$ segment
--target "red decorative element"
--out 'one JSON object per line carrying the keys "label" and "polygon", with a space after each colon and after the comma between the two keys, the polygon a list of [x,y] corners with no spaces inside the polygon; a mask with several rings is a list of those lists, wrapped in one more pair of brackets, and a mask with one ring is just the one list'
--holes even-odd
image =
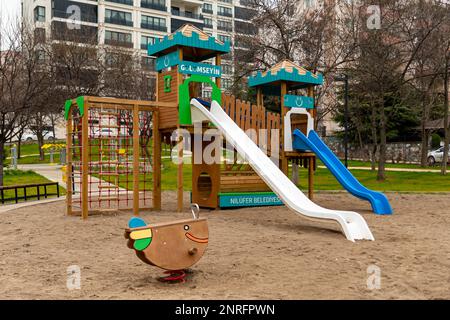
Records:
{"label": "red decorative element", "polygon": [[168,274],[169,274],[169,276],[163,277],[158,278],[159,281],[169,283],[184,283],[187,281],[185,280],[186,274],[184,270],[175,270],[173,271],[166,271],[163,273]]}

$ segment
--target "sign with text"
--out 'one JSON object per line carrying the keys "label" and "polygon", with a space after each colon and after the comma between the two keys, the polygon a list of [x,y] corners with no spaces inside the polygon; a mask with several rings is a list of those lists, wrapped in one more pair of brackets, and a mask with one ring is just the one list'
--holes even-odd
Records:
{"label": "sign with text", "polygon": [[206,76],[211,77],[220,77],[222,72],[221,68],[222,67],[209,64],[201,63],[197,63],[186,61],[181,61],[178,68],[180,73],[185,74],[193,74]]}
{"label": "sign with text", "polygon": [[314,107],[314,99],[311,97],[305,96],[289,95],[285,95],[284,98],[284,105],[287,107],[296,108],[300,108],[313,109]]}
{"label": "sign with text", "polygon": [[219,205],[221,208],[232,207],[239,207],[262,206],[267,206],[282,205],[283,203],[276,194],[269,192],[265,193],[233,194],[219,194]]}
{"label": "sign with text", "polygon": [[158,57],[156,60],[156,70],[159,71],[176,65],[180,62],[178,50],[164,56]]}

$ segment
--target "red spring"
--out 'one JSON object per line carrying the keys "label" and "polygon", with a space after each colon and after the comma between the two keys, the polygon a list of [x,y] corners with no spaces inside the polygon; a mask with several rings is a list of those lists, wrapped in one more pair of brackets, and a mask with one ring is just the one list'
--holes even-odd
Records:
{"label": "red spring", "polygon": [[175,270],[173,271],[167,271],[163,272],[166,274],[170,274],[167,276],[158,278],[159,281],[169,283],[184,283],[187,281],[185,280],[186,274],[184,270]]}

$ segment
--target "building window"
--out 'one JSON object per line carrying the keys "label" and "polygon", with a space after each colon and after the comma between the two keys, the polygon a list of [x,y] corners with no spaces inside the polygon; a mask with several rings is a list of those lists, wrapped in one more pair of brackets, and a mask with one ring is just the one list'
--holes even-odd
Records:
{"label": "building window", "polygon": [[45,22],[45,7],[39,6],[37,6],[34,10],[34,21],[37,22],[37,21],[41,22]]}
{"label": "building window", "polygon": [[204,27],[207,28],[213,28],[213,23],[212,19],[208,18],[204,18]]}
{"label": "building window", "polygon": [[232,79],[222,79],[222,86],[224,89],[228,89],[232,87]]}
{"label": "building window", "polygon": [[105,35],[105,44],[109,45],[124,46],[122,47],[132,48],[133,46],[132,39],[132,35],[129,33],[124,33],[106,30]]}
{"label": "building window", "polygon": [[232,3],[232,0],[218,0],[221,2],[228,3]]}
{"label": "building window", "polygon": [[233,69],[231,65],[225,65],[227,64],[223,65],[222,66],[222,70],[223,74],[231,75],[233,72],[233,70],[231,69]]}
{"label": "building window", "polygon": [[147,71],[155,71],[155,59],[145,56],[142,57],[142,62],[141,64],[143,69]]}
{"label": "building window", "polygon": [[230,17],[234,16],[232,14],[232,8],[226,7],[218,6],[218,10],[217,14],[223,16]]}
{"label": "building window", "polygon": [[141,49],[146,50],[148,49],[148,45],[154,44],[158,38],[150,36],[146,36],[142,35],[141,38]]}
{"label": "building window", "polygon": [[166,2],[165,0],[141,0],[141,7],[146,8],[162,11],[167,11]]}
{"label": "building window", "polygon": [[219,34],[218,37],[219,40],[225,43],[226,41],[227,43],[227,41],[231,43],[231,37],[227,35],[223,35]]}
{"label": "building window", "polygon": [[127,26],[133,26],[132,15],[131,13],[113,10],[107,9],[105,11],[105,22],[108,23]]}
{"label": "building window", "polygon": [[250,20],[253,18],[257,15],[257,11],[251,9],[238,7],[235,7],[235,18],[245,20]]}
{"label": "building window", "polygon": [[212,4],[206,3],[204,3],[202,8],[202,12],[205,13],[207,13],[212,14],[213,12]]}
{"label": "building window", "polygon": [[164,18],[155,17],[149,16],[142,16],[141,24],[141,28],[165,32],[167,31],[166,23],[166,19]]}
{"label": "building window", "polygon": [[230,21],[218,20],[217,29],[225,31],[232,31],[232,25]]}
{"label": "building window", "polygon": [[34,31],[34,39],[36,43],[45,43],[46,39],[46,30],[43,28],[35,28]]}
{"label": "building window", "polygon": [[133,5],[133,0],[105,0],[106,2],[110,2],[122,4],[129,5]]}

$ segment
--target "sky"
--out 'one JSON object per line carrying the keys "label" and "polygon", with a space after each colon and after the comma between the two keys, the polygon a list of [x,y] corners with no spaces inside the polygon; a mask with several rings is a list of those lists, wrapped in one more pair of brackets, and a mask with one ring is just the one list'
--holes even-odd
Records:
{"label": "sky", "polygon": [[[4,29],[7,25],[13,23],[11,22],[16,20],[14,19],[20,16],[21,1],[19,0],[0,0],[0,28],[3,32]],[[0,43],[0,46],[3,47],[5,46],[5,43]]]}

